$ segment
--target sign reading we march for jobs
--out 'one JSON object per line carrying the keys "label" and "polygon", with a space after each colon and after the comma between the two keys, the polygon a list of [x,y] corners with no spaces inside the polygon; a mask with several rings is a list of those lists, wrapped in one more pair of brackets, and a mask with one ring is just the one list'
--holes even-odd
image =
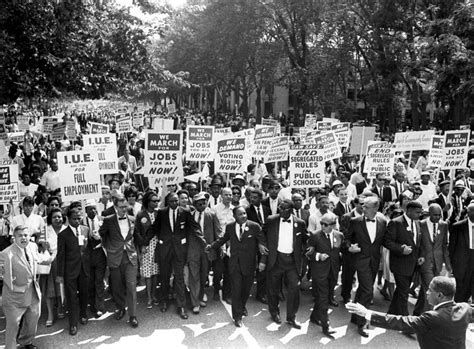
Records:
{"label": "sign reading we march for jobs", "polygon": [[186,156],[188,161],[213,161],[214,154],[213,143],[214,126],[187,126]]}
{"label": "sign reading we march for jobs", "polygon": [[171,130],[169,131],[163,131],[159,133],[155,132],[147,132],[145,140],[145,159],[144,172],[145,176],[149,177],[150,186],[155,187],[163,184],[164,181],[167,184],[174,184],[182,182],[184,178],[182,163],[183,132],[179,130]]}
{"label": "sign reading we march for jobs", "polygon": [[445,156],[444,163],[441,169],[456,169],[466,167],[469,148],[470,130],[461,130],[457,131],[446,131],[445,134],[445,144],[444,142]]}

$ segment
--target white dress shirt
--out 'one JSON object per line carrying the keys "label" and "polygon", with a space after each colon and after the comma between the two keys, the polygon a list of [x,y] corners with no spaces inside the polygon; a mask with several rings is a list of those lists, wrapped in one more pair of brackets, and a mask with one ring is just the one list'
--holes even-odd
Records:
{"label": "white dress shirt", "polygon": [[235,232],[238,240],[240,241],[241,239],[241,234],[243,235],[244,232],[246,228],[246,222],[245,222],[241,225],[237,223],[236,222],[235,228]]}
{"label": "white dress shirt", "polygon": [[271,212],[272,215],[277,214],[278,204],[278,198],[274,199],[273,200],[270,196],[269,200],[269,204]]}
{"label": "white dress shirt", "polygon": [[435,235],[438,233],[439,229],[439,223],[430,222],[432,221],[429,219],[425,222],[427,222],[427,225],[431,241],[434,242]]}
{"label": "white dress shirt", "polygon": [[170,222],[171,230],[174,231],[174,223],[176,222],[177,218],[177,208],[173,210],[173,209],[170,208],[169,211],[169,218]]}
{"label": "white dress shirt", "polygon": [[293,253],[293,220],[290,215],[289,222],[284,222],[282,218],[280,218],[279,231],[279,235],[277,251],[283,253],[288,254]]}
{"label": "white dress shirt", "polygon": [[413,239],[416,245],[417,241],[417,235],[416,226],[416,222],[411,219],[405,214],[403,215],[408,225],[408,230],[411,230],[411,232],[413,235]]}
{"label": "white dress shirt", "polygon": [[125,219],[121,219],[117,216],[121,233],[121,234],[125,240],[128,234],[129,228],[129,224],[128,219],[125,215]]}
{"label": "white dress shirt", "polygon": [[[376,236],[376,221],[374,222],[369,222],[367,218],[365,219],[367,230],[368,231],[371,242],[372,244],[375,240]],[[375,217],[374,218],[375,220]]]}

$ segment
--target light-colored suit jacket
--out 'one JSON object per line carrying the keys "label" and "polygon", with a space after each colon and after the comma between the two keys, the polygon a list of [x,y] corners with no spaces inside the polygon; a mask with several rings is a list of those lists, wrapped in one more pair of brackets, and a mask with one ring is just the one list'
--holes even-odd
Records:
{"label": "light-colored suit jacket", "polygon": [[30,242],[26,248],[30,262],[28,262],[21,248],[14,243],[4,250],[0,252],[0,272],[3,276],[3,281],[2,300],[3,304],[12,304],[19,307],[29,307],[36,298],[33,295],[35,291],[38,299],[40,300],[41,295],[39,286],[35,278],[37,269],[37,264],[49,264],[53,261],[49,253],[43,254],[38,253],[37,245]]}

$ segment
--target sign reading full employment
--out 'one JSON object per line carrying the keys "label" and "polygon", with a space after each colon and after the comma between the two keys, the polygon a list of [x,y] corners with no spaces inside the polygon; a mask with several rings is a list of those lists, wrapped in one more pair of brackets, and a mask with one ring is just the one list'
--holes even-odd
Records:
{"label": "sign reading full employment", "polygon": [[296,188],[321,187],[325,185],[325,164],[323,155],[324,151],[320,146],[313,144],[308,144],[306,145],[296,145],[290,146],[289,155],[290,165],[289,167],[290,175],[289,179],[291,188]]}
{"label": "sign reading full employment", "polygon": [[93,150],[88,150],[72,151],[58,152],[58,166],[61,173],[60,179],[61,187],[61,194],[64,201],[79,201],[83,200],[96,199],[101,197],[101,189],[99,165],[98,154]]}
{"label": "sign reading full employment", "polygon": [[9,161],[5,162],[0,164],[0,203],[6,203],[10,202],[10,200],[15,202],[19,201],[18,175],[18,164],[13,164]]}
{"label": "sign reading full employment", "polygon": [[250,161],[249,157],[247,156],[248,152],[246,150],[246,138],[235,138],[233,135],[232,138],[226,138],[217,140],[216,144],[217,144],[215,163],[215,172],[228,173],[241,173],[245,171]]}
{"label": "sign reading full employment", "polygon": [[392,144],[385,142],[381,142],[369,141],[367,145],[367,154],[364,165],[364,173],[367,173],[368,178],[375,178],[377,174],[382,174],[389,179],[393,173],[395,154]]}
{"label": "sign reading full employment", "polygon": [[149,177],[150,187],[156,187],[166,182],[166,184],[174,184],[182,182],[184,177],[182,163],[182,157],[183,135],[181,130],[171,130],[169,131],[163,131],[159,133],[155,132],[147,132],[145,140],[145,159],[144,172],[145,176]]}
{"label": "sign reading full employment", "polygon": [[444,145],[445,153],[445,157],[442,169],[455,169],[459,168],[466,167],[467,163],[467,157],[469,148],[470,130],[461,130],[457,131],[445,131],[445,140]]}
{"label": "sign reading full employment", "polygon": [[431,147],[432,137],[436,132],[433,130],[428,130],[424,131],[417,131],[397,133],[395,135],[394,141],[393,143],[397,151],[429,150]]}
{"label": "sign reading full employment", "polygon": [[115,134],[108,133],[110,134],[102,134],[84,135],[83,138],[84,144],[84,148],[87,149],[93,150],[98,153],[99,167],[100,174],[115,174],[119,171],[118,167],[117,150],[116,138]]}
{"label": "sign reading full employment", "polygon": [[186,156],[188,161],[213,161],[214,153],[213,146],[213,142],[214,126],[187,126]]}
{"label": "sign reading full employment", "polygon": [[428,159],[428,167],[440,168],[443,166],[445,157],[444,144],[445,136],[433,135],[432,140],[432,144],[429,152]]}

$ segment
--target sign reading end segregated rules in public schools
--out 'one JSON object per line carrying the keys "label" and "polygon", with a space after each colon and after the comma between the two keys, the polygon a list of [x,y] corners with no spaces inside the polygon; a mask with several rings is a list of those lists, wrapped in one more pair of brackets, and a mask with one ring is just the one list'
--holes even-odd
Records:
{"label": "sign reading end segregated rules in public schools", "polygon": [[10,201],[17,202],[19,201],[18,174],[18,164],[13,164],[11,160],[0,160],[0,203],[9,203]]}

